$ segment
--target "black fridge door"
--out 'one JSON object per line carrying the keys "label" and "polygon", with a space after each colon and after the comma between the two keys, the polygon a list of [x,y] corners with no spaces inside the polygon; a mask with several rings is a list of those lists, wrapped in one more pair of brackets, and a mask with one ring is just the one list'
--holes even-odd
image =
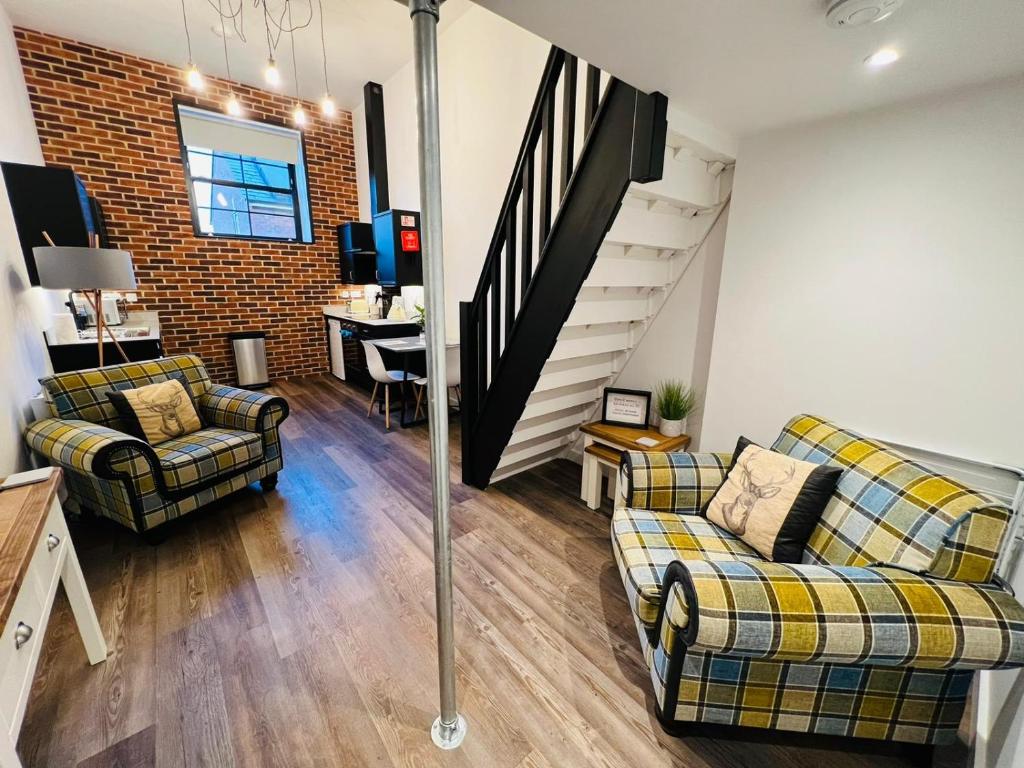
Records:
{"label": "black fridge door", "polygon": [[341,279],[343,283],[354,285],[360,285],[377,282],[376,273],[377,267],[376,256],[373,252],[359,251],[349,251],[341,253]]}

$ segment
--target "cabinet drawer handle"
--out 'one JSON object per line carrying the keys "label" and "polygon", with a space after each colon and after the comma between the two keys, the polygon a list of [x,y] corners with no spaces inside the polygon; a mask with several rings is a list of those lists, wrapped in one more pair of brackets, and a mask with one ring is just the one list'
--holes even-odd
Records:
{"label": "cabinet drawer handle", "polygon": [[16,650],[19,650],[31,637],[33,633],[33,628],[23,622],[19,622],[15,631],[15,642]]}
{"label": "cabinet drawer handle", "polygon": [[60,545],[61,539],[57,536],[51,533],[47,536],[46,543],[48,551],[52,551]]}

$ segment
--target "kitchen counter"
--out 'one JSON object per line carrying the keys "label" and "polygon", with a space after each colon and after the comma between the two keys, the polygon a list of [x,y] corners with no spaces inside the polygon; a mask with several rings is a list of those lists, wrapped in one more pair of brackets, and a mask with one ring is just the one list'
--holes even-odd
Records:
{"label": "kitchen counter", "polygon": [[323,307],[323,316],[333,318],[367,326],[378,327],[413,325],[417,324],[411,320],[392,320],[380,318],[371,318],[364,316],[348,314],[347,308],[341,305],[331,305]]}

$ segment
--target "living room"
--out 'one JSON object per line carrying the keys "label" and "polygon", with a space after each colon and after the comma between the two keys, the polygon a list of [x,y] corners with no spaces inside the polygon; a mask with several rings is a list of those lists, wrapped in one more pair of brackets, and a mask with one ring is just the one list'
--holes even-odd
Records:
{"label": "living room", "polygon": [[[261,765],[727,766],[736,764],[1022,766],[1024,626],[1020,509],[1024,503],[1018,319],[1024,215],[1015,193],[1024,168],[1024,15],[1019,4],[856,0],[726,6],[661,0],[636,9],[609,2],[309,0],[133,3],[0,0],[0,103],[3,107],[0,316],[0,475],[13,478],[0,494],[1,766]],[[431,102],[428,37],[436,27],[437,102]]]}

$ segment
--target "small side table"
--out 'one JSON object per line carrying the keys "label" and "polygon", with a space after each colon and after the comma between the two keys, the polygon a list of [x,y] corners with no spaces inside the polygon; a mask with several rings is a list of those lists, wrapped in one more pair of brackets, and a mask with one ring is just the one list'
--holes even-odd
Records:
{"label": "small side table", "polygon": [[22,768],[15,748],[57,588],[63,585],[90,664],[96,664],[107,659],[107,647],[86,586],[57,495],[62,470],[55,468],[50,476],[41,482],[0,491],[0,661],[0,768]]}
{"label": "small side table", "polygon": [[[618,499],[618,470],[622,452],[628,450],[655,452],[673,452],[683,450],[692,442],[690,436],[666,437],[653,428],[633,428],[609,425],[598,421],[582,426],[581,431],[584,435],[584,454],[580,497],[592,509],[599,509],[601,484],[605,468],[610,469],[607,494],[616,504]],[[654,445],[645,445],[637,442],[641,437],[659,441]]]}

